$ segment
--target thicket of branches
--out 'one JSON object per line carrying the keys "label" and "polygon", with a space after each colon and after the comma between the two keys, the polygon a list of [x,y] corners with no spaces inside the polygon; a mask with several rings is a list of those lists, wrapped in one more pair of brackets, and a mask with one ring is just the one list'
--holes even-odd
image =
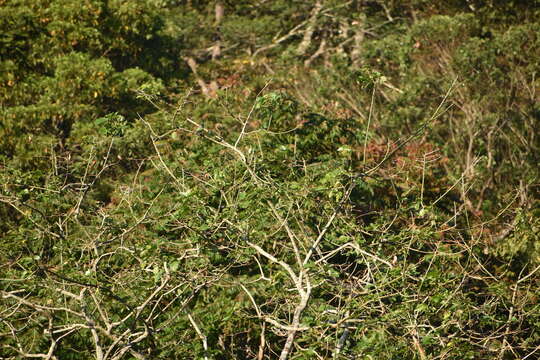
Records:
{"label": "thicket of branches", "polygon": [[208,1],[0,0],[0,115],[0,357],[58,359],[354,359],[536,359],[540,353],[540,292],[539,105],[540,9],[536,1],[350,1]]}

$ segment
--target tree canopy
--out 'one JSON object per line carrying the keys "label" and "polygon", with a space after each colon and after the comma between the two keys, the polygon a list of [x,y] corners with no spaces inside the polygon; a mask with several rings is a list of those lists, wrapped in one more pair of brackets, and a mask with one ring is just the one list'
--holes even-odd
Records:
{"label": "tree canopy", "polygon": [[308,1],[72,0],[0,0],[0,358],[14,359],[37,357],[48,359],[416,359],[534,359],[540,354],[540,187],[540,79],[540,1],[361,1],[327,0]]}

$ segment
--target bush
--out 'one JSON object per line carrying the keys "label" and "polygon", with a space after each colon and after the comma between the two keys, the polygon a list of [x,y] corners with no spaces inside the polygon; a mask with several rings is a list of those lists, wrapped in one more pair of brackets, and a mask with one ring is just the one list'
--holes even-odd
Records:
{"label": "bush", "polygon": [[[5,1],[0,11],[1,54],[0,227],[1,297],[0,358],[120,358],[310,359],[314,358],[451,359],[534,358],[540,342],[538,215],[538,69],[538,7],[527,2],[451,1],[440,4],[423,0],[397,2],[324,0],[319,3],[180,1],[18,1]],[[194,76],[188,77],[176,63],[180,55],[189,56]],[[225,16],[218,24],[214,15],[216,3],[225,6]],[[217,58],[211,55],[218,42],[222,51]],[[198,92],[207,82],[213,91]]]}

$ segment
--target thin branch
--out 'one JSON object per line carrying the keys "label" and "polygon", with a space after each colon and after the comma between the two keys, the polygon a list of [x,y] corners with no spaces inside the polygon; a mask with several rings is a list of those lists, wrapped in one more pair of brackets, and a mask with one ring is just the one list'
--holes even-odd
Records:
{"label": "thin branch", "polygon": [[207,338],[201,331],[199,327],[192,316],[191,313],[188,313],[188,318],[191,323],[193,326],[196,332],[201,339],[203,343],[203,348],[205,353],[204,358],[206,360],[208,360],[208,356],[207,355],[208,351]]}

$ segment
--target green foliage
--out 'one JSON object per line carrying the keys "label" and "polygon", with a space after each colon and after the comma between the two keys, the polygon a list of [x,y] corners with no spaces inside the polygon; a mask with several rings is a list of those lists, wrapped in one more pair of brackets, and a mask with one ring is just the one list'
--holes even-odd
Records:
{"label": "green foliage", "polygon": [[288,130],[287,127],[292,125],[292,120],[298,112],[298,104],[295,100],[283,93],[277,92],[273,92],[257,98],[254,108],[257,112],[263,122],[263,128],[278,131],[284,131]]}
{"label": "green foliage", "polygon": [[[441,4],[425,0],[356,2],[325,0],[318,11],[314,2],[266,1],[208,1],[0,0],[0,295],[0,358],[20,358],[50,354],[63,359],[279,358],[454,359],[535,358],[540,341],[539,275],[539,109],[537,97],[540,45],[538,2],[448,1]],[[219,24],[215,18],[215,4],[224,5],[225,13]],[[192,76],[180,62],[185,55],[191,63]]]}
{"label": "green foliage", "polygon": [[99,132],[107,136],[123,136],[128,125],[124,117],[116,113],[112,113],[108,114],[104,117],[96,119],[94,123],[99,127]]}
{"label": "green foliage", "polygon": [[[0,148],[2,155],[7,159],[23,157],[27,154],[39,153],[45,144],[55,147],[69,137],[73,123],[92,121],[96,115],[105,114],[114,109],[130,116],[147,113],[152,110],[146,103],[136,99],[135,90],[142,86],[157,93],[163,90],[162,82],[150,74],[163,75],[161,65],[156,66],[161,60],[173,55],[171,47],[164,49],[164,40],[155,40],[163,26],[156,8],[149,3],[139,2],[135,7],[122,2],[108,3],[96,0],[79,2],[59,1],[8,1],[0,10],[0,28],[3,34],[0,66],[3,70],[0,89],[2,119]],[[153,58],[150,64],[148,57],[151,50]]]}

